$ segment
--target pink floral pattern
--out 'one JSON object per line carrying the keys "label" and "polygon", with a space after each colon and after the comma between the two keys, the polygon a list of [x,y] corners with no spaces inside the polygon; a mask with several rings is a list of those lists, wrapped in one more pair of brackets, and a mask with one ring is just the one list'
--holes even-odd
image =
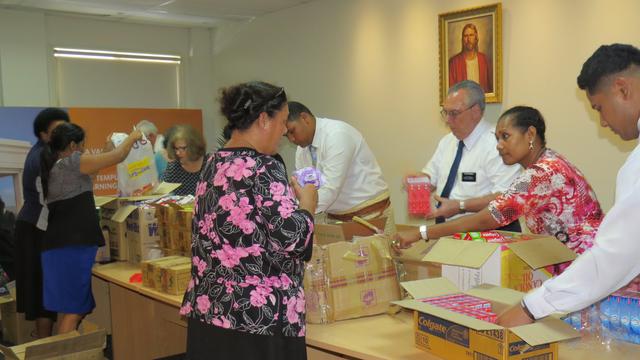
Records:
{"label": "pink floral pattern", "polygon": [[[547,149],[534,164],[530,165],[511,185],[509,189],[489,204],[489,211],[498,223],[505,225],[514,221],[523,215],[530,232],[537,234],[543,234],[555,236],[576,253],[580,254],[593,245],[593,240],[604,215],[594,192],[582,173],[565,158],[551,149]],[[566,268],[566,264],[561,267]]]}
{"label": "pink floral pattern", "polygon": [[180,313],[219,327],[257,334],[270,335],[281,334],[292,337],[305,336],[304,292],[302,286],[304,261],[310,259],[312,246],[313,216],[300,208],[288,183],[285,169],[281,159],[261,154],[249,149],[227,149],[212,155],[202,172],[202,178],[197,187],[193,227],[194,241],[192,247],[192,278],[186,291]]}

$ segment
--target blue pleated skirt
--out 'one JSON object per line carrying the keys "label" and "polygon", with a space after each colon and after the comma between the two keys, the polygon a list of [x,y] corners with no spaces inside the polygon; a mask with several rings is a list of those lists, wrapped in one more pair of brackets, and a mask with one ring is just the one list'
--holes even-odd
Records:
{"label": "blue pleated skirt", "polygon": [[56,312],[71,314],[88,314],[95,308],[95,302],[92,292],[91,285],[92,267],[95,261],[97,246],[71,246],[44,251],[41,255],[43,276],[43,301],[45,309]]}

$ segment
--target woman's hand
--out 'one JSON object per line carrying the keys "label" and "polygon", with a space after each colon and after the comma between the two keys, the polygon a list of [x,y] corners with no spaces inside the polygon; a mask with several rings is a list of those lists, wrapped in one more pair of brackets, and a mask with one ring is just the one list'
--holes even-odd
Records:
{"label": "woman's hand", "polygon": [[303,187],[299,184],[296,178],[292,176],[290,182],[294,190],[296,196],[299,201],[301,208],[308,211],[312,214],[314,214],[317,206],[318,198],[318,193],[316,187],[312,184],[307,184]]}
{"label": "woman's hand", "polygon": [[419,230],[407,230],[409,231],[404,231],[396,233],[391,243],[391,247],[396,253],[400,253],[402,249],[410,248],[413,244],[421,239],[421,235]]}

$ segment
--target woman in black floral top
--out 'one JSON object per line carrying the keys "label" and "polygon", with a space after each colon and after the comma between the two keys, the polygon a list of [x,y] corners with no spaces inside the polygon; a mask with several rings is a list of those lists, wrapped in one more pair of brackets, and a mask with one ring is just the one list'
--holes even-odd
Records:
{"label": "woman in black floral top", "polygon": [[276,153],[279,141],[285,133],[288,110],[285,90],[263,82],[250,82],[222,90],[221,110],[229,122],[225,129],[225,136],[230,139],[226,145],[207,159],[202,171],[201,181],[197,185],[193,224],[192,277],[181,307],[181,313],[189,318],[188,327],[187,355],[189,359],[213,358],[218,359],[306,359],[305,330],[305,300],[303,288],[304,261],[311,258],[314,213],[317,202],[317,193],[312,184],[302,188],[293,180],[290,186],[283,161]]}

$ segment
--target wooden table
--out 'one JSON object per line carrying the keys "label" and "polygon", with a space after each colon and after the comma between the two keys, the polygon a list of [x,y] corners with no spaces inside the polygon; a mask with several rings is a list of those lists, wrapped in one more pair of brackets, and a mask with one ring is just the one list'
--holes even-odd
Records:
{"label": "wooden table", "polygon": [[131,284],[128,279],[136,272],[140,272],[140,268],[124,262],[119,262],[106,265],[99,265],[93,268],[94,276],[108,283],[109,295],[111,326],[114,359],[119,360],[136,359],[155,359],[185,352],[186,346],[186,323],[177,312],[183,296],[172,296],[144,287],[140,283]]}
{"label": "wooden table", "polygon": [[[186,347],[186,322],[177,314],[183,296],[172,296],[135,284],[129,283],[129,277],[140,269],[126,263],[115,263],[97,266],[92,270],[95,276],[109,283],[111,306],[112,332],[115,359],[150,359],[184,352]],[[308,356],[310,360],[357,359],[408,359],[440,359],[416,348],[414,344],[412,315],[406,311],[395,315],[381,315],[337,322],[325,325],[308,324],[306,341],[308,346]],[[640,359],[640,346],[617,342],[609,347],[600,344],[593,338],[560,343],[559,358],[565,360]]]}

